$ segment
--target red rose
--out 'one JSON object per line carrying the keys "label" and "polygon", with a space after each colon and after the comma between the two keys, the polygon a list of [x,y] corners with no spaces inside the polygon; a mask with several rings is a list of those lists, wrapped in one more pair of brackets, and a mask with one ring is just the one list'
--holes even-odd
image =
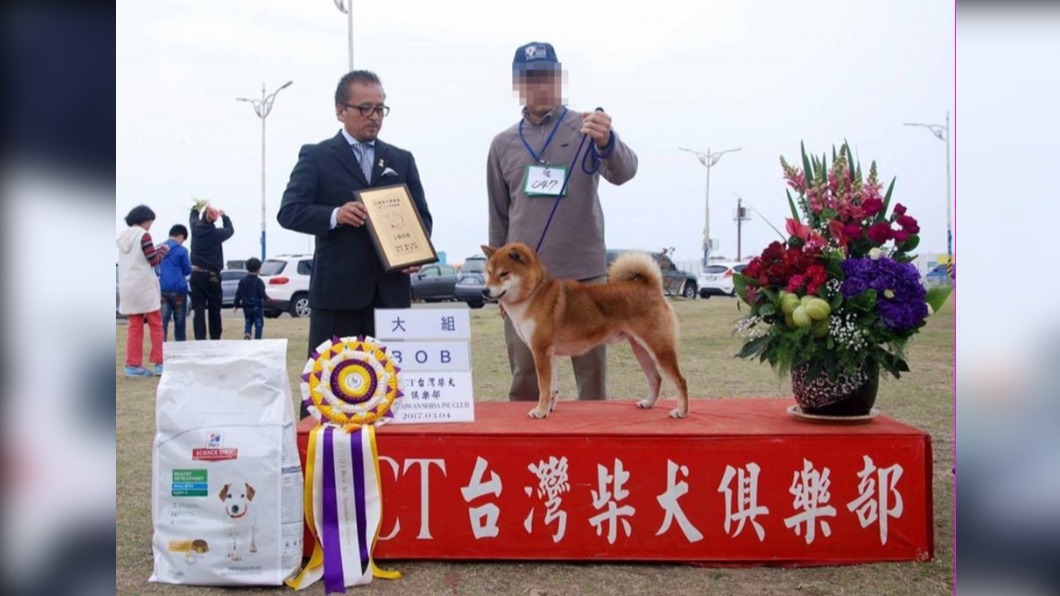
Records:
{"label": "red rose", "polygon": [[905,232],[912,234],[919,233],[919,228],[917,220],[911,216],[905,215],[904,214],[897,217],[897,222]]}
{"label": "red rose", "polygon": [[896,204],[894,208],[893,213],[900,216],[905,214],[907,210],[905,206],[901,204]]}
{"label": "red rose", "polygon": [[858,224],[854,223],[850,223],[843,226],[842,231],[843,235],[851,239],[856,240],[860,239],[863,235],[863,231],[862,227]]}
{"label": "red rose", "polygon": [[874,244],[881,245],[889,240],[893,238],[893,233],[888,222],[877,222],[870,227],[868,231],[868,237]]}
{"label": "red rose", "polygon": [[883,203],[881,199],[873,197],[865,200],[862,204],[862,209],[864,213],[865,217],[873,217],[882,209]]}

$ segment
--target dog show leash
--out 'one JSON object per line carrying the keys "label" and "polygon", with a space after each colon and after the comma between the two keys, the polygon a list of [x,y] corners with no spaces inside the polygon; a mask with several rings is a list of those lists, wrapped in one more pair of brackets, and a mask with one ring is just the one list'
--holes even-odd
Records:
{"label": "dog show leash", "polygon": [[[564,178],[563,184],[557,196],[550,214],[534,252],[539,252],[559,204],[565,193],[575,165],[588,137],[588,133],[583,133],[577,150]],[[600,154],[592,143],[583,157],[581,167],[585,174],[591,176],[599,170],[600,160],[609,156],[614,149],[613,138],[611,138],[612,143],[606,154]],[[596,107],[595,112],[604,112],[602,107]],[[592,160],[589,166],[585,162],[591,157]],[[609,136],[614,134],[609,131]]]}

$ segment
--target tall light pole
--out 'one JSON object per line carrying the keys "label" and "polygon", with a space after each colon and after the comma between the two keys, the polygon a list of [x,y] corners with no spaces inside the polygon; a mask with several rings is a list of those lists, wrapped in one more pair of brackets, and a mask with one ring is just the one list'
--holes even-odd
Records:
{"label": "tall light pole", "polygon": [[947,263],[952,266],[953,262],[952,204],[950,142],[950,114],[947,110],[946,115],[945,125],[917,123],[903,123],[907,126],[921,127],[926,128],[937,138],[945,142],[946,154],[946,214],[947,236],[947,255],[948,259]]}
{"label": "tall light pole", "polygon": [[256,114],[261,120],[261,237],[261,261],[266,261],[266,165],[266,118],[270,114],[276,94],[291,85],[293,81],[289,81],[270,94],[266,95],[265,83],[262,84],[262,99],[237,98],[237,101],[248,102],[252,104]]}
{"label": "tall light pole", "polygon": [[336,7],[339,11],[347,15],[348,27],[348,41],[349,71],[354,70],[353,47],[353,25],[352,4],[352,0],[333,0]]}
{"label": "tall light pole", "polygon": [[703,266],[707,267],[710,249],[710,205],[709,201],[710,179],[710,171],[713,166],[717,164],[723,154],[731,152],[740,151],[742,148],[728,149],[723,151],[713,152],[708,148],[706,153],[701,152],[686,148],[678,148],[680,150],[692,153],[698,158],[700,162],[706,169],[706,209],[703,244]]}

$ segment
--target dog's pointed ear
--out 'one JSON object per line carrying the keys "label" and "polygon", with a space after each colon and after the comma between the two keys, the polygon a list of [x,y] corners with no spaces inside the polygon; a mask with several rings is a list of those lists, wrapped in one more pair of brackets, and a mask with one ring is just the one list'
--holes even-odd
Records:
{"label": "dog's pointed ear", "polygon": [[247,483],[245,485],[246,489],[246,493],[248,501],[252,501],[254,499],[255,491],[253,487]]}
{"label": "dog's pointed ear", "polygon": [[226,500],[228,496],[228,493],[230,486],[229,484],[224,484],[219,494],[219,497],[222,502]]}
{"label": "dog's pointed ear", "polygon": [[480,247],[483,251],[487,258],[493,255],[494,252],[496,252],[497,248],[486,245],[480,245]]}
{"label": "dog's pointed ear", "polygon": [[510,249],[509,255],[510,259],[516,262],[523,263],[527,262],[526,256],[517,248]]}

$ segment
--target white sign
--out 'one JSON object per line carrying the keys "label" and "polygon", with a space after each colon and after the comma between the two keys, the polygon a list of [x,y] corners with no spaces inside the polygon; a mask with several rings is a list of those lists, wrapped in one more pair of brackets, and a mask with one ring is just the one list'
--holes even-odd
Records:
{"label": "white sign", "polygon": [[400,376],[404,378],[406,372],[423,371],[470,371],[470,363],[469,346],[467,342],[421,341],[390,341],[385,344],[392,360],[401,370]]}
{"label": "white sign", "polygon": [[385,343],[388,340],[441,340],[466,341],[470,340],[469,309],[413,309],[375,309],[375,337]]}
{"label": "white sign", "polygon": [[455,371],[407,372],[403,370],[399,373],[400,385],[403,395],[400,408],[395,411],[394,423],[470,422],[474,421],[474,408],[472,376],[470,371]]}

